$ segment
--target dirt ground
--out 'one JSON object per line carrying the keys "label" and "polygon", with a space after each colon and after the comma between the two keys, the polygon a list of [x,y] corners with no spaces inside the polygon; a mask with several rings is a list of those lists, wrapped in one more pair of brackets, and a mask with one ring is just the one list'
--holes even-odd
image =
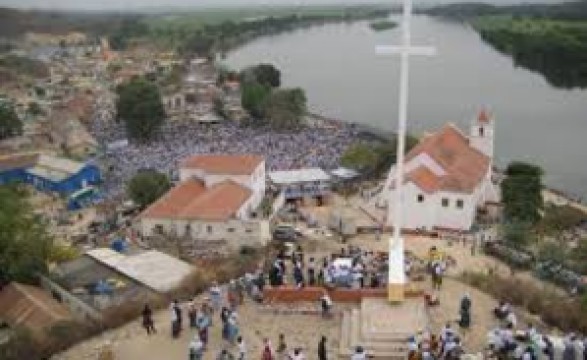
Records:
{"label": "dirt ground", "polygon": [[[433,245],[451,255],[456,261],[456,266],[450,269],[439,293],[440,305],[430,311],[431,330],[437,333],[446,322],[453,322],[453,327],[458,328],[455,321],[458,317],[458,309],[460,298],[467,292],[472,300],[472,321],[471,328],[461,334],[467,351],[475,353],[480,352],[485,344],[487,332],[498,325],[492,316],[491,311],[497,304],[497,300],[455,279],[465,269],[482,270],[492,268],[496,271],[507,273],[510,269],[495,260],[481,254],[472,256],[469,245],[455,244],[449,245],[446,241],[421,237],[406,237],[405,242],[406,249],[424,258],[429,248]],[[260,357],[262,340],[267,336],[275,345],[279,333],[284,333],[289,347],[302,347],[305,351],[308,359],[315,359],[318,340],[323,335],[327,336],[331,355],[336,354],[338,347],[338,339],[340,332],[340,318],[324,320],[316,315],[290,314],[275,314],[274,309],[287,306],[275,304],[262,306],[247,301],[238,311],[240,330],[247,344],[250,358]],[[154,315],[155,324],[159,331],[156,335],[147,336],[138,320],[77,345],[65,352],[52,358],[55,360],[97,359],[101,349],[111,348],[117,360],[136,359],[148,360],[173,359],[187,359],[188,344],[196,332],[187,328],[179,340],[171,340],[170,335],[169,310],[164,309]],[[304,245],[307,256],[315,256],[319,258],[344,246],[334,237],[326,240],[309,242]],[[376,240],[375,235],[362,235],[350,240],[349,244],[372,250],[386,250],[389,234],[383,234],[380,240]],[[222,341],[218,316],[211,331],[211,346],[204,359],[213,359],[223,347],[236,352],[236,348]],[[319,304],[298,304],[293,307],[298,310],[317,310]],[[431,283],[427,280],[423,284],[424,288],[429,288]],[[337,308],[355,306],[336,304]],[[524,313],[521,318],[528,317]]]}

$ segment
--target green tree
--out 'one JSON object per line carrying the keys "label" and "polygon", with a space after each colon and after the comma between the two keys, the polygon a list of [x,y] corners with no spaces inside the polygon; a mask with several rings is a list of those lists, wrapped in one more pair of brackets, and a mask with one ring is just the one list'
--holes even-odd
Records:
{"label": "green tree", "polygon": [[157,86],[143,78],[137,77],[124,84],[120,85],[117,89],[118,98],[117,103],[117,110],[118,118],[124,120],[128,135],[133,138],[142,141],[150,140],[164,121],[165,117],[165,113],[161,98],[160,92]]}
{"label": "green tree", "polygon": [[52,250],[52,239],[47,233],[45,225],[38,217],[34,215],[31,207],[26,199],[26,193],[13,187],[0,186],[0,284],[12,281],[16,281],[28,283],[35,283],[37,279],[37,273],[44,273],[47,269],[47,262]]}
{"label": "green tree", "polygon": [[250,84],[244,84],[241,94],[241,102],[244,109],[248,111],[250,115],[256,118],[262,118],[265,105],[268,98],[271,93],[271,89],[267,86],[256,83],[252,83]]}
{"label": "green tree", "polygon": [[513,162],[508,165],[505,173],[506,177],[501,184],[502,199],[504,206],[504,214],[507,221],[535,224],[540,220],[540,212],[543,208],[542,189],[542,169],[534,165],[522,162]]}
{"label": "green tree", "polygon": [[528,245],[536,242],[536,237],[533,231],[532,224],[525,222],[509,222],[511,223],[504,224],[502,228],[502,233],[503,239],[513,247],[519,249],[523,248]]}
{"label": "green tree", "polygon": [[124,50],[128,47],[129,41],[133,38],[141,37],[149,35],[149,27],[143,22],[140,19],[132,17],[127,17],[122,21],[120,25],[115,31],[109,38],[109,44],[111,49],[116,50]]}
{"label": "green tree", "polygon": [[[370,176],[376,176],[389,171],[390,167],[396,162],[397,145],[395,137],[393,139],[379,143],[359,143],[349,147],[341,157],[341,164],[345,166],[361,172],[365,175]],[[407,134],[406,139],[406,152],[410,151],[418,142],[417,138]]]}
{"label": "green tree", "polygon": [[254,82],[274,88],[278,88],[281,84],[281,73],[274,65],[270,64],[266,64],[262,63],[245,69],[241,72],[240,77],[244,83],[254,83]]}
{"label": "green tree", "polygon": [[129,182],[127,188],[128,196],[138,205],[143,208],[151,204],[159,198],[171,188],[171,184],[167,176],[154,170],[139,171]]}
{"label": "green tree", "polygon": [[375,169],[380,160],[378,155],[373,146],[365,143],[357,143],[348,148],[342,156],[340,161],[342,165],[360,172],[369,173]]}
{"label": "green tree", "polygon": [[15,111],[13,105],[6,101],[2,101],[0,98],[0,140],[19,135],[22,133],[22,123]]}
{"label": "green tree", "polygon": [[215,38],[203,32],[199,31],[190,35],[180,46],[179,51],[182,55],[186,56],[192,56],[194,55],[207,57],[211,55],[215,46],[216,41]]}
{"label": "green tree", "polygon": [[264,111],[265,117],[271,126],[278,129],[293,129],[298,127],[301,125],[303,117],[307,110],[306,103],[307,102],[305,94],[303,90],[299,88],[292,89],[280,89],[273,91],[266,101]]}

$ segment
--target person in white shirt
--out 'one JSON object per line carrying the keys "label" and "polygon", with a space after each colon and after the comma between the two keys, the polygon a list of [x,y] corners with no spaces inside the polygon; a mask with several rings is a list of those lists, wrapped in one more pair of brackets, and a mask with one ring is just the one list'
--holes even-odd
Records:
{"label": "person in white shirt", "polygon": [[321,303],[322,315],[324,317],[329,317],[330,315],[330,311],[332,307],[333,304],[331,299],[327,292],[324,292],[322,297],[320,299]]}
{"label": "person in white shirt", "polygon": [[200,360],[203,358],[204,346],[204,345],[200,338],[198,334],[196,334],[196,335],[192,340],[189,345],[189,352],[190,360]]}
{"label": "person in white shirt", "polygon": [[367,356],[364,350],[361,346],[357,346],[354,353],[351,356],[351,360],[366,360],[367,358]]}
{"label": "person in white shirt", "polygon": [[514,328],[518,327],[517,326],[517,318],[514,312],[512,311],[510,311],[506,317],[506,323]]}
{"label": "person in white shirt", "polygon": [[246,345],[242,337],[240,335],[237,339],[238,355],[238,360],[243,360],[246,358],[246,354],[247,350]]}

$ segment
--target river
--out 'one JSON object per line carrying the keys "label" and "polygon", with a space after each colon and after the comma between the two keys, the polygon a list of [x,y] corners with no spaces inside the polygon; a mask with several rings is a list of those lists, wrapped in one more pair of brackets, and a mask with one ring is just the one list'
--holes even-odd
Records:
{"label": "river", "polygon": [[[447,122],[454,122],[465,131],[480,108],[487,107],[494,113],[496,121],[495,150],[496,163],[502,167],[512,160],[525,160],[542,166],[546,173],[545,180],[546,184],[579,197],[587,198],[587,152],[583,143],[587,133],[587,91],[557,89],[548,84],[541,75],[515,66],[511,58],[498,52],[482,41],[476,32],[468,26],[423,16],[415,16],[413,20],[413,43],[420,45],[434,45],[439,53],[434,57],[413,57],[411,61],[409,131],[416,134],[435,130]],[[395,130],[397,119],[397,100],[399,72],[399,59],[395,56],[376,56],[374,49],[376,45],[400,43],[400,28],[377,32],[371,30],[367,21],[350,24],[330,24],[258,39],[228,53],[225,63],[234,70],[261,62],[272,63],[281,70],[283,87],[298,86],[306,90],[310,110],[342,120],[366,124],[387,130]]]}

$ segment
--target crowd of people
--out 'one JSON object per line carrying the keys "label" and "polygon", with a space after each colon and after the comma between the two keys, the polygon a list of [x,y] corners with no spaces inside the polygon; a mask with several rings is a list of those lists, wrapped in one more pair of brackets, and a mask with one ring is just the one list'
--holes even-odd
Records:
{"label": "crowd of people", "polygon": [[441,330],[439,336],[427,331],[423,331],[413,336],[408,339],[408,360],[457,360],[464,354],[462,341],[458,332],[452,328],[451,324],[447,323]]}
{"label": "crowd of people", "polygon": [[[338,167],[341,155],[356,139],[357,131],[353,125],[341,124],[336,127],[307,127],[294,132],[278,132],[265,127],[244,127],[232,122],[224,122],[217,124],[200,124],[189,122],[165,123],[156,139],[146,143],[130,142],[126,145],[108,149],[100,160],[106,169],[103,190],[107,198],[120,194],[122,187],[137,171],[145,169],[155,169],[175,177],[179,161],[192,155],[213,153],[224,154],[257,154],[266,157],[267,171],[286,170],[307,167],[319,167],[325,169],[333,169]],[[111,121],[93,121],[92,134],[102,144],[106,146],[126,138],[124,127]]]}
{"label": "crowd of people", "polygon": [[506,302],[501,302],[493,311],[494,315],[499,321],[499,326],[488,333],[488,348],[489,352],[488,357],[499,359],[504,358],[511,358],[519,360],[555,359],[568,360],[582,360],[587,359],[587,337],[582,337],[574,333],[570,333],[563,336],[553,336],[539,331],[537,327],[530,323],[523,329],[519,329],[517,317],[510,304]]}
{"label": "crowd of people", "polygon": [[[209,289],[206,297],[201,302],[196,299],[184,304],[176,300],[172,301],[169,309],[170,313],[170,319],[171,339],[179,339],[186,326],[193,330],[190,334],[196,333],[189,343],[188,358],[192,360],[210,359],[223,360],[243,360],[249,358],[246,342],[239,327],[238,307],[243,304],[246,296],[251,294],[244,284],[245,278],[233,280],[223,287],[214,282]],[[273,346],[269,338],[264,338],[262,347],[261,360],[305,360],[306,356],[302,347],[289,347],[285,334],[281,333],[277,339],[277,347]],[[217,313],[219,318],[224,345],[217,354],[208,354],[209,350],[210,331]],[[145,305],[142,318],[142,324],[149,336],[156,333],[152,315],[153,313],[149,305]],[[317,345],[318,360],[327,360],[327,338],[323,335]],[[326,294],[321,300],[323,311],[333,305]]]}

